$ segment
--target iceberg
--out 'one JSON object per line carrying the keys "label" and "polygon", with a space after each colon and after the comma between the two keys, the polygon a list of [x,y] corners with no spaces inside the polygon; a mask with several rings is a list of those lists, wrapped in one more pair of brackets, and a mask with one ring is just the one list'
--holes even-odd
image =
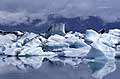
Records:
{"label": "iceberg", "polygon": [[99,41],[100,41],[107,45],[111,47],[114,47],[116,43],[117,45],[119,42],[120,37],[115,36],[115,35],[105,33],[101,35],[99,39]]}
{"label": "iceberg", "polygon": [[[108,48],[105,46],[108,50],[109,49],[109,51],[105,51],[101,50],[100,49],[95,47],[91,47],[91,48],[88,54],[87,53],[87,58],[91,59],[100,60],[114,60],[115,56],[115,51],[111,48]],[[110,50],[111,50],[111,51],[110,52]]]}
{"label": "iceberg", "polygon": [[70,48],[79,48],[88,46],[84,41],[83,39],[78,39],[80,38],[73,36],[75,37],[70,37],[65,40],[64,42],[69,44]]}
{"label": "iceberg", "polygon": [[26,32],[23,36],[18,39],[16,43],[16,46],[21,47],[25,45],[27,43],[34,39],[39,35],[32,33],[30,33]]}
{"label": "iceberg", "polygon": [[[117,36],[109,32],[109,33],[98,34],[96,31],[92,30],[87,30],[85,36],[85,40],[95,42],[99,41],[103,42],[103,43],[108,45],[112,47],[113,46],[116,44],[118,44],[120,41],[120,37]],[[112,31],[112,30],[111,29],[111,31]]]}
{"label": "iceberg", "polygon": [[50,37],[52,35],[56,34],[64,36],[65,34],[65,24],[61,23],[57,24],[53,24],[49,27],[47,32],[46,33],[46,38]]}
{"label": "iceberg", "polygon": [[53,52],[43,52],[42,48],[40,47],[28,47],[30,48],[27,47],[25,48],[20,52],[18,56],[41,56],[46,57],[44,56],[52,57],[57,56],[57,54]]}
{"label": "iceberg", "polygon": [[65,37],[61,36],[62,35],[54,34],[56,35],[52,35],[46,40],[49,41],[53,41],[60,42],[65,40]]}
{"label": "iceberg", "polygon": [[67,33],[64,37],[56,34],[49,37],[46,43],[46,44],[43,45],[43,47],[45,50],[46,51],[53,51],[57,53],[57,54],[61,56],[65,56],[69,57],[67,56],[74,57],[81,57],[79,56],[83,57],[84,56],[89,52],[90,46],[85,43],[84,40],[85,39],[79,38],[79,34],[78,36],[74,36],[76,35],[74,34]]}
{"label": "iceberg", "polygon": [[2,54],[7,56],[11,55],[12,56],[16,56],[21,52],[22,48],[19,48],[6,46],[5,45],[4,50],[1,51]]}
{"label": "iceberg", "polygon": [[43,49],[46,51],[57,51],[55,52],[59,51],[63,51],[64,48],[68,48],[69,46],[69,44],[63,42],[59,42],[51,41],[52,42],[47,42],[47,43],[43,45]]}
{"label": "iceberg", "polygon": [[111,29],[111,31],[110,29],[108,33],[116,36],[120,37],[120,29]]}
{"label": "iceberg", "polygon": [[113,34],[109,33],[98,34],[96,31],[92,30],[88,30],[86,31],[85,40],[90,41],[93,43],[89,45],[91,46],[91,47],[90,51],[87,56],[88,58],[92,57],[90,58],[97,58],[97,59],[101,58],[102,60],[102,58],[105,59],[114,59],[117,54],[115,53],[116,49],[114,48],[116,48],[116,44],[120,43],[119,42],[120,37],[117,36]]}
{"label": "iceberg", "polygon": [[93,43],[92,42],[90,51],[87,56],[88,58],[101,59],[114,59],[115,57],[115,49],[105,44],[100,41],[98,41]]}
{"label": "iceberg", "polygon": [[27,43],[23,45],[25,46],[23,47],[41,47],[42,45],[42,43],[39,38],[36,38],[31,40]]}
{"label": "iceberg", "polygon": [[36,55],[34,56],[39,55],[43,54],[43,51],[41,47],[27,47],[23,48],[20,52],[19,55]]}
{"label": "iceberg", "polygon": [[17,36],[13,34],[8,34],[6,35],[0,35],[0,46],[13,44],[17,39]]}
{"label": "iceberg", "polygon": [[[14,56],[23,55],[46,55],[50,54],[51,56],[54,55],[69,57],[84,57],[98,59],[114,59],[115,57],[115,56],[119,55],[119,53],[115,51],[119,51],[119,46],[120,40],[119,33],[119,29],[111,29],[108,33],[102,32],[104,33],[98,33],[95,31],[91,29],[90,30],[86,30],[86,33],[84,34],[82,34],[78,32],[71,32],[65,33],[65,25],[63,24],[52,26],[47,33],[50,36],[46,38],[38,34],[26,32],[24,33],[17,31],[13,33],[7,32],[3,32],[6,33],[5,35],[1,33],[0,38],[0,54],[3,55],[10,55]],[[89,42],[91,43],[86,43]]]}
{"label": "iceberg", "polygon": [[85,36],[85,40],[89,41],[94,42],[98,40],[100,36],[100,34],[99,34],[95,31],[91,29],[90,30],[86,30]]}

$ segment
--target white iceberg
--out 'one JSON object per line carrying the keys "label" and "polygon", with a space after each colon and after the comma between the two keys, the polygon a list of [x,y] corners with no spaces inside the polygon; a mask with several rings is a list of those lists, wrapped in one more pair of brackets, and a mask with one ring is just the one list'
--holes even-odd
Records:
{"label": "white iceberg", "polygon": [[111,29],[111,31],[110,29],[108,33],[113,35],[118,36],[120,37],[120,29]]}
{"label": "white iceberg", "polygon": [[21,39],[18,39],[15,46],[20,47],[24,46],[24,45],[34,39],[39,35],[32,33],[30,33],[26,32],[22,37],[19,38]]}
{"label": "white iceberg", "polygon": [[85,36],[85,40],[89,41],[94,42],[98,40],[100,36],[97,32],[91,29],[90,30],[86,30]]}
{"label": "white iceberg", "polygon": [[5,45],[9,45],[13,43],[17,40],[17,36],[13,34],[8,34],[6,35],[0,35],[0,46]]}
{"label": "white iceberg", "polygon": [[110,34],[106,33],[105,33],[101,35],[99,39],[99,41],[100,41],[105,44],[111,47],[114,47],[114,45],[119,43],[120,37]]}
{"label": "white iceberg", "polygon": [[65,24],[61,23],[57,24],[52,24],[49,28],[46,34],[46,38],[50,37],[49,36],[57,34],[60,35],[64,36],[65,34]]}
{"label": "white iceberg", "polygon": [[116,54],[115,51],[115,45],[119,43],[120,36],[119,38],[118,36],[108,33],[98,34],[98,33],[92,30],[88,30],[86,31],[85,40],[94,42],[91,44],[91,49],[87,56],[88,58],[92,57],[90,58],[95,58],[100,59],[98,58],[105,59],[114,59]]}
{"label": "white iceberg", "polygon": [[78,39],[80,38],[73,36],[75,37],[70,37],[66,39],[65,40],[64,42],[69,44],[70,48],[79,48],[88,46],[84,41],[84,39]]}
{"label": "white iceberg", "polygon": [[42,57],[47,56],[53,57],[57,55],[56,53],[50,52],[43,52],[42,48],[40,47],[27,47],[23,49],[18,56],[24,56],[28,55],[33,56],[44,56]]}
{"label": "white iceberg", "polygon": [[59,51],[63,51],[64,48],[68,48],[69,46],[69,44],[63,42],[59,42],[51,41],[52,42],[47,42],[44,46],[43,44],[43,49],[44,47],[45,51],[57,51],[55,52]]}
{"label": "white iceberg", "polygon": [[49,41],[53,41],[60,42],[65,40],[65,37],[64,37],[60,35],[54,34],[56,35],[52,35],[46,40]]}
{"label": "white iceberg", "polygon": [[114,59],[115,57],[115,49],[104,44],[100,42],[95,42],[97,43],[92,43],[91,46],[91,48],[87,56],[88,58],[99,59],[103,59],[107,60],[110,59]]}
{"label": "white iceberg", "polygon": [[[1,40],[0,47],[0,54],[11,55],[27,55],[25,54],[34,55],[43,55],[46,53],[47,55],[49,51],[50,55],[52,53],[56,55],[56,54],[65,56],[70,57],[82,57],[86,56],[89,58],[95,58],[99,59],[101,56],[101,58],[110,59],[114,59],[115,56],[118,55],[118,53],[116,54],[115,50],[116,46],[116,44],[119,44],[120,40],[119,34],[119,30],[114,29],[109,31],[109,33],[106,33],[100,34],[95,31],[91,29],[86,31],[86,34],[82,34],[78,32],[73,33],[71,32],[65,34],[64,29],[65,28],[63,24],[59,24],[63,27],[56,25],[56,27],[51,27],[49,30],[50,33],[53,33],[51,32],[55,31],[54,34],[50,34],[51,35],[47,39],[39,35],[40,34],[30,33],[26,32],[22,34],[23,33],[16,32],[21,36],[18,36],[14,34],[9,33],[9,32],[5,35],[0,35],[0,42]],[[119,49],[119,45],[117,45],[117,50]],[[64,33],[64,35],[58,34],[60,33]],[[89,44],[87,43],[88,41],[92,43]]]}
{"label": "white iceberg", "polygon": [[21,52],[22,48],[11,47],[9,46],[5,46],[1,48],[0,49],[2,49],[1,52],[2,54],[7,56],[8,55],[15,56]]}
{"label": "white iceberg", "polygon": [[115,35],[111,33],[107,33],[99,34],[95,31],[93,30],[87,30],[85,36],[85,40],[95,42],[99,41],[104,43],[105,44],[106,44],[112,47],[114,45],[120,42],[120,37],[116,36]]}
{"label": "white iceberg", "polygon": [[26,47],[41,47],[42,45],[42,43],[39,38],[34,38],[36,39],[33,39],[24,45]]}

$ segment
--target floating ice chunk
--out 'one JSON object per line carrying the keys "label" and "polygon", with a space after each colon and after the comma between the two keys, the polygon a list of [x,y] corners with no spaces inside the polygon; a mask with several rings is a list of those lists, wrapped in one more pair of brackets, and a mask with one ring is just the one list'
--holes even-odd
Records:
{"label": "floating ice chunk", "polygon": [[63,37],[68,38],[75,37],[75,35],[70,32],[69,32]]}
{"label": "floating ice chunk", "polygon": [[87,30],[86,33],[85,39],[89,41],[90,41],[94,42],[91,44],[91,49],[87,56],[88,58],[92,57],[90,58],[99,59],[114,59],[115,55],[115,49],[111,47],[114,47],[116,43],[117,45],[119,42],[119,37],[111,34],[106,33],[100,34],[99,34],[96,32],[92,30]]}
{"label": "floating ice chunk", "polygon": [[39,35],[34,33],[30,32],[32,33],[25,32],[24,36],[22,37],[25,38],[32,39],[38,36]]}
{"label": "floating ice chunk", "polygon": [[100,35],[95,31],[91,29],[90,30],[86,30],[85,36],[85,40],[87,40],[92,42],[97,41]]}
{"label": "floating ice chunk", "polygon": [[19,39],[18,39],[15,46],[17,47],[21,47],[25,45],[26,43],[31,42],[34,38],[35,40],[38,35],[33,33],[29,33],[27,32]]}
{"label": "floating ice chunk", "polygon": [[62,36],[56,34],[51,36],[48,38],[48,41],[53,41],[60,42],[65,40],[66,39]]}
{"label": "floating ice chunk", "polygon": [[59,24],[55,24],[51,25],[51,26],[48,30],[46,34],[46,38],[48,38],[50,36],[55,34],[62,35],[62,36],[65,35],[65,24],[61,23]]}
{"label": "floating ice chunk", "polygon": [[26,47],[35,47],[42,46],[42,42],[37,38],[35,39],[34,39],[25,44]]}
{"label": "floating ice chunk", "polygon": [[120,37],[110,34],[105,33],[101,35],[99,39],[100,42],[102,42],[107,45],[111,47],[115,46],[114,45],[119,43],[120,39]]}
{"label": "floating ice chunk", "polygon": [[78,32],[72,33],[71,31],[69,32],[65,35],[65,38],[75,37],[84,38],[84,35]]}
{"label": "floating ice chunk", "polygon": [[15,56],[19,53],[21,53],[19,52],[23,49],[21,48],[12,47],[8,46],[4,46],[4,49],[6,49],[1,51],[1,52],[6,55],[10,55]]}
{"label": "floating ice chunk", "polygon": [[78,48],[88,46],[84,41],[83,39],[79,39],[78,37],[70,37],[68,38],[64,41],[64,42],[69,44],[70,48]]}
{"label": "floating ice chunk", "polygon": [[13,34],[8,34],[6,35],[0,35],[0,45],[7,45],[11,44],[15,41],[17,40],[17,36]]}
{"label": "floating ice chunk", "polygon": [[84,38],[84,35],[78,32],[75,32],[74,34],[75,36],[80,38]]}
{"label": "floating ice chunk", "polygon": [[28,55],[33,56],[39,56],[48,57],[52,57],[57,56],[57,54],[52,52],[43,52],[42,48],[40,47],[25,47],[20,53],[18,56],[22,56],[20,55],[24,56]]}
{"label": "floating ice chunk", "polygon": [[7,37],[11,40],[14,41],[18,40],[17,39],[17,36],[13,34],[8,34],[4,36]]}
{"label": "floating ice chunk", "polygon": [[89,62],[88,64],[89,66],[93,72],[92,71],[92,76],[97,79],[104,79],[102,78],[109,74],[115,71],[116,70],[116,66],[115,61],[108,61],[106,62]]}
{"label": "floating ice chunk", "polygon": [[41,47],[24,47],[22,51],[21,51],[19,55],[43,55],[43,51]]}
{"label": "floating ice chunk", "polygon": [[69,33],[64,36],[66,37],[61,36],[56,34],[57,35],[53,35],[49,37],[46,44],[44,44],[43,48],[47,51],[63,51],[63,49],[68,48],[77,48],[89,46],[84,42],[84,39],[80,39],[80,38],[72,34],[69,34]]}
{"label": "floating ice chunk", "polygon": [[109,34],[116,35],[114,36],[119,36],[120,38],[120,29],[111,29],[110,31],[109,29]]}
{"label": "floating ice chunk", "polygon": [[98,41],[103,42],[103,43],[108,45],[112,47],[112,46],[116,44],[120,41],[120,37],[116,36],[111,33],[107,33],[99,34],[96,32],[92,30],[87,30],[85,36],[85,40],[91,41],[94,42]]}
{"label": "floating ice chunk", "polygon": [[44,45],[43,44],[43,48],[47,51],[62,51],[64,48],[68,48],[69,46],[69,44],[62,42],[50,41],[48,42]]}
{"label": "floating ice chunk", "polygon": [[104,44],[100,42],[95,42],[93,43],[92,43],[90,51],[87,56],[88,58],[99,59],[114,59],[115,57],[115,49]]}

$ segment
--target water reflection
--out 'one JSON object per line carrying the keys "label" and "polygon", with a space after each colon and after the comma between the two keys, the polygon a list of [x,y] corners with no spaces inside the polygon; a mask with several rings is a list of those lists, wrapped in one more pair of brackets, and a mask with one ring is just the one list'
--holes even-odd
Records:
{"label": "water reflection", "polygon": [[[103,77],[104,77],[112,72],[114,72],[116,69],[116,65],[114,60],[108,61],[97,61],[85,59],[75,58],[67,58],[63,57],[59,58],[60,57],[56,57],[50,58],[52,57],[35,56],[30,56],[32,57],[1,57],[0,64],[1,62],[0,67],[2,66],[2,68],[9,67],[5,65],[10,65],[14,66],[17,70],[26,70],[24,71],[31,69],[35,70],[40,69],[42,68],[39,68],[43,66],[41,65],[45,62],[49,63],[53,66],[60,67],[62,64],[62,67],[66,67],[64,66],[69,65],[73,67],[73,68],[76,67],[80,67],[82,63],[83,64],[84,64],[88,66],[88,67],[91,71],[90,73],[92,77],[96,79],[96,78],[99,79],[103,79]],[[82,72],[84,71],[80,71],[77,73]],[[85,72],[84,74],[86,74]]]}
{"label": "water reflection", "polygon": [[107,62],[102,61],[98,62],[88,62],[88,64],[90,68],[92,71],[92,75],[94,78],[101,79],[105,76],[112,72],[114,72],[116,69],[116,65],[114,60],[112,61],[113,60],[109,61],[105,61]]}

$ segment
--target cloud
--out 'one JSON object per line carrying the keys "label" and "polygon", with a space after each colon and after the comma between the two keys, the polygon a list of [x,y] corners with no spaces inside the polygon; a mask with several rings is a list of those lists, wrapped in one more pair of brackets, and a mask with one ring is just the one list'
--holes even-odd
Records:
{"label": "cloud", "polygon": [[31,0],[0,0],[0,11],[5,11],[12,12],[16,13],[14,12],[23,12],[21,11],[27,12],[33,14],[38,14],[43,18],[47,18],[45,17],[49,15],[50,14],[58,14],[62,15],[66,17],[70,17],[85,16],[99,16],[103,18],[105,20],[113,21],[117,19],[120,15],[120,4],[119,6],[120,1],[118,0],[33,0],[35,1]]}

